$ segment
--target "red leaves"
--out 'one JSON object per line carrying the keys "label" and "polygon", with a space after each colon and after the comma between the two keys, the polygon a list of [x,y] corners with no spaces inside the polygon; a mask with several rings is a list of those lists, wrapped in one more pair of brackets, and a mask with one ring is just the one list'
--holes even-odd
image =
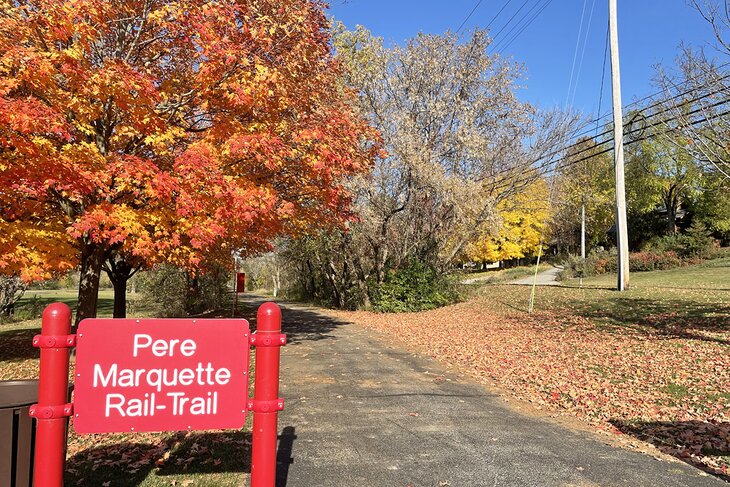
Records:
{"label": "red leaves", "polygon": [[[344,181],[355,173],[367,170],[376,150],[374,133],[353,110],[352,95],[341,90],[338,65],[333,62],[322,3],[307,1],[237,3],[194,0],[182,3],[104,2],[97,0],[70,0],[8,5],[0,30],[0,144],[0,221],[21,220],[40,229],[51,224],[65,246],[83,237],[153,263],[162,260],[193,267],[214,254],[230,263],[230,249],[261,250],[276,236],[339,223],[349,217],[349,199]],[[25,242],[0,242],[1,249],[16,253]],[[52,260],[35,257],[31,260],[41,265]],[[3,260],[23,261],[20,255]]]}

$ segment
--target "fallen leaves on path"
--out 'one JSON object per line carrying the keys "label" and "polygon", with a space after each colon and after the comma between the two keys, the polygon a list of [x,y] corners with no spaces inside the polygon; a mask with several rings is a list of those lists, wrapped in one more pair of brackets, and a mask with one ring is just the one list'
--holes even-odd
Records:
{"label": "fallen leaves on path", "polygon": [[[365,312],[334,312],[337,316],[395,337],[408,347],[468,373],[483,382],[497,384],[519,399],[533,403],[536,407],[570,413],[600,428],[618,434],[626,433],[651,442],[663,451],[720,476],[729,475],[730,458],[730,328],[715,328],[712,332],[673,334],[648,326],[607,327],[566,308],[532,314],[495,310],[486,296],[468,302],[422,313],[380,314]],[[665,319],[661,316],[648,316],[648,321]]]}

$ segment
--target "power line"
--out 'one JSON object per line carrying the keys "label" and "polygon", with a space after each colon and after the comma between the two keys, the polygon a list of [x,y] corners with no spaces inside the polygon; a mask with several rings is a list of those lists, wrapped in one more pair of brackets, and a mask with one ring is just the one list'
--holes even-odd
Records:
{"label": "power line", "polygon": [[522,10],[527,4],[530,0],[525,0],[518,10],[512,15],[504,25],[492,38],[493,41],[497,39],[497,38],[512,21]]}
{"label": "power line", "polygon": [[481,4],[484,0],[478,0],[478,1],[466,17],[462,22],[456,32],[456,34],[458,34],[477,9]]}
{"label": "power line", "polygon": [[581,52],[580,61],[578,66],[578,70],[576,76],[575,84],[573,88],[573,94],[571,99],[570,106],[572,106],[574,102],[575,97],[577,93],[577,88],[581,73],[586,49],[592,21],[596,0],[592,0],[592,4],[584,37],[583,42],[583,47]]}
{"label": "power line", "polygon": [[[613,145],[600,151],[569,162],[558,167],[558,163],[562,162],[568,157],[572,157],[588,150],[592,150],[608,143],[614,142],[612,138],[591,146],[577,153],[562,157],[556,161],[549,161],[549,164],[544,164],[537,167],[530,167],[529,170],[535,174],[544,176],[573,166],[579,163],[599,156],[612,151],[614,149]],[[529,177],[510,181],[510,177],[505,177],[494,181],[491,189],[496,190],[508,186],[499,184],[506,183],[510,185],[516,185],[533,181],[535,177]],[[643,135],[625,143],[625,146],[641,142],[659,135],[663,135],[671,131],[671,128],[662,132]],[[689,122],[692,126],[707,122],[714,119],[730,115],[730,109],[726,111],[707,117]],[[675,117],[660,121],[652,126],[654,126],[673,121],[679,119]],[[549,166],[553,164],[553,168],[540,173],[540,170]],[[730,99],[726,99],[721,103],[715,105],[727,103]]]}
{"label": "power line", "polygon": [[505,4],[502,7],[489,22],[486,27],[487,30],[497,18],[511,2],[513,0],[507,0]]}
{"label": "power line", "polygon": [[585,11],[587,3],[587,0],[583,0],[583,6],[580,19],[579,30],[576,42],[569,81],[568,92],[566,98],[565,107],[569,106],[570,98],[570,94],[573,87],[573,80],[574,72],[580,44],[581,37],[585,15]]}
{"label": "power line", "polygon": [[520,30],[503,46],[499,49],[497,53],[501,54],[522,34],[535,20],[554,0],[547,0],[546,2]]}
{"label": "power line", "polygon": [[495,50],[497,49],[498,45],[508,40],[510,36],[514,30],[519,28],[524,20],[528,18],[533,11],[538,7],[543,0],[539,0],[531,6],[509,30],[505,33],[502,40],[496,45],[492,45],[492,49]]}
{"label": "power line", "polygon": [[[599,93],[599,100],[597,112],[597,115],[600,115],[602,103],[604,86],[606,69],[607,56],[608,52],[609,40],[609,29],[608,24],[606,30],[606,35],[604,53],[602,65],[601,77],[601,81]],[[598,122],[600,119],[596,121],[595,136],[597,136],[599,126]]]}
{"label": "power line", "polygon": [[[601,120],[610,116],[610,112],[601,117],[597,118],[582,125],[576,129],[570,134],[568,134],[567,138],[575,139],[590,133],[591,129],[577,132],[594,123],[598,124]],[[663,104],[669,104],[694,91],[694,88],[683,92],[679,93],[666,100],[660,100],[638,111],[639,113],[642,112],[650,111],[654,108]],[[686,103],[693,103],[715,95],[724,92],[726,88],[721,88],[712,92],[704,94],[698,97],[684,101]],[[671,105],[657,112],[651,113],[650,118],[673,109]],[[603,132],[594,135],[593,138],[598,138],[611,133],[611,128]],[[554,155],[575,145],[575,143],[555,151],[550,155]],[[716,80],[721,81],[730,78],[730,73]],[[625,109],[633,105],[633,103],[624,107]]]}
{"label": "power line", "polygon": [[[565,159],[565,155],[557,160],[551,159],[557,155],[562,154],[579,145],[580,141],[570,145],[559,148],[534,160],[524,167],[529,167],[533,169],[538,170],[551,166]],[[654,127],[662,123],[667,123],[678,119],[678,117],[670,117],[642,128],[627,131],[626,135],[630,136],[637,132],[642,132],[649,128]],[[573,157],[594,149],[600,146],[613,141],[613,138],[608,138],[601,142],[597,142],[570,155]],[[689,112],[684,116],[688,116],[710,108],[714,108],[722,105],[730,101],[729,98],[708,106],[700,107]],[[713,96],[718,92],[713,92],[701,96],[689,101],[691,103]],[[513,172],[515,168],[510,168],[493,173],[492,177],[498,176],[502,174]],[[651,117],[655,117],[668,110],[664,110],[659,112],[656,112],[646,119],[647,122],[651,120]],[[495,183],[506,181],[510,178],[508,177],[496,179]],[[706,118],[705,121],[717,118],[717,116]],[[601,133],[601,135],[610,134],[611,130]],[[544,160],[544,162],[535,167],[532,166]],[[638,138],[644,141],[645,138]]]}

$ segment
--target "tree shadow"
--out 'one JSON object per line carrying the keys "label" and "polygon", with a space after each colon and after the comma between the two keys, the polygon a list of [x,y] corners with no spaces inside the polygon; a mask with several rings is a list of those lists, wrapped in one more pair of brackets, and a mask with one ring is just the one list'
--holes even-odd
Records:
{"label": "tree shadow", "polygon": [[37,328],[17,329],[0,331],[0,361],[20,361],[39,358],[40,352],[38,348],[33,347],[32,342],[34,336],[41,333],[41,328]]}
{"label": "tree shadow", "polygon": [[588,319],[605,321],[610,325],[642,331],[650,330],[656,333],[670,337],[700,340],[730,345],[730,339],[721,335],[730,332],[730,305],[718,306],[714,304],[678,299],[661,300],[639,299],[635,297],[620,297],[616,296],[605,301],[582,303],[573,303],[573,313]]}
{"label": "tree shadow", "polygon": [[170,456],[159,467],[157,474],[161,476],[183,474],[206,473],[239,472],[249,473],[251,469],[251,452],[252,436],[250,431],[232,431],[198,432],[185,434],[181,432],[182,438],[178,438],[172,446]]}
{"label": "tree shadow", "polygon": [[622,432],[654,445],[659,450],[680,460],[726,481],[730,481],[730,422],[713,422],[696,420],[680,422],[627,422],[619,420],[610,420],[612,424]]}
{"label": "tree shadow", "polygon": [[230,431],[191,432],[181,432],[173,434],[156,444],[144,443],[122,442],[83,450],[69,458],[66,466],[65,485],[97,487],[103,485],[126,487],[138,486],[154,471],[154,475],[159,477],[182,475],[225,473],[249,473],[251,469],[251,433],[247,431]]}
{"label": "tree shadow", "polygon": [[64,484],[82,487],[97,487],[104,484],[122,487],[131,487],[138,486],[155,467],[156,459],[162,455],[167,446],[165,442],[156,445],[145,443],[122,442],[116,444],[97,447],[84,450],[74,455],[67,460],[64,478]]}
{"label": "tree shadow", "polygon": [[[287,344],[295,345],[304,341],[314,340],[315,341],[335,338],[332,332],[342,326],[350,324],[349,322],[321,314],[316,308],[311,308],[295,303],[280,302],[282,309],[282,333],[287,334]],[[247,296],[239,309],[239,315],[248,319],[252,330],[256,330],[256,314],[258,307],[268,300],[255,296]]]}

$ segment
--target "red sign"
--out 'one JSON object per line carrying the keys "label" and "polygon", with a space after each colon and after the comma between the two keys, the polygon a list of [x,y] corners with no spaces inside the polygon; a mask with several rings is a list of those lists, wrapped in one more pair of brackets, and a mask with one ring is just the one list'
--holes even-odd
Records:
{"label": "red sign", "polygon": [[241,293],[245,292],[245,273],[237,273],[236,276],[236,291],[237,293]]}
{"label": "red sign", "polygon": [[249,326],[245,319],[86,319],[80,323],[77,334],[77,349],[74,400],[74,428],[79,433],[221,429],[238,429],[244,425],[247,409],[249,354]]}

